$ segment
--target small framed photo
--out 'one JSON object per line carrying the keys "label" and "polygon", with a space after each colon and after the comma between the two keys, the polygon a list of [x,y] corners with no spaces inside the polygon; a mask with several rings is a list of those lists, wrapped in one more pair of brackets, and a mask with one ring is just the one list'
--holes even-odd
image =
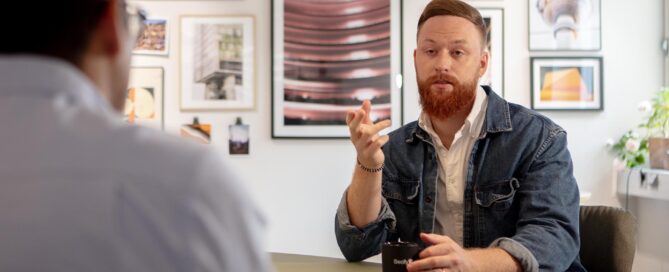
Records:
{"label": "small framed photo", "polygon": [[128,91],[126,97],[124,113],[124,118],[128,123],[148,126],[158,129],[163,129],[164,120],[163,116],[164,72],[162,67],[132,67],[130,71]]}
{"label": "small framed photo", "polygon": [[182,137],[201,144],[211,144],[211,136],[212,128],[211,124],[200,123],[196,116],[192,124],[185,124],[181,126],[179,134]]}
{"label": "small framed photo", "polygon": [[370,118],[373,122],[388,119],[392,120],[392,129],[402,126],[402,63],[401,36],[402,0],[325,1],[272,0],[272,138],[349,138],[349,131],[346,124],[346,111],[359,109],[365,99],[372,103]]}
{"label": "small framed photo", "polygon": [[230,136],[229,141],[229,155],[250,155],[249,148],[250,139],[249,130],[249,125],[238,123],[237,124],[231,125],[229,127]]}
{"label": "small framed photo", "polygon": [[503,97],[504,95],[504,10],[500,8],[478,8],[485,22],[488,29],[488,49],[490,56],[489,66],[485,74],[480,78],[479,83],[481,85],[488,85],[498,94]]}
{"label": "small framed photo", "polygon": [[255,77],[254,73],[255,65],[254,16],[185,16],[181,18],[180,33],[181,37],[180,98],[180,106],[183,111],[194,111],[241,110],[254,108],[255,94]]}
{"label": "small framed photo", "polygon": [[601,0],[556,1],[546,0],[528,0],[529,9],[529,50],[534,51],[597,51],[601,49]]}
{"label": "small framed photo", "polygon": [[167,19],[152,18],[144,20],[145,26],[144,31],[138,39],[133,52],[134,54],[153,55],[168,55],[168,45],[169,41],[168,36],[168,24]]}
{"label": "small framed photo", "polygon": [[603,61],[601,57],[532,57],[530,61],[531,63],[531,101],[532,109],[539,110],[603,110]]}

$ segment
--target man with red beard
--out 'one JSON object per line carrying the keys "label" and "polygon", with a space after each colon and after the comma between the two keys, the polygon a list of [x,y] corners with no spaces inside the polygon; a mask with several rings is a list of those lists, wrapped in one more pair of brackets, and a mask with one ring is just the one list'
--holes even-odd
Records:
{"label": "man with red beard", "polygon": [[335,233],[340,248],[348,261],[358,261],[379,253],[384,242],[397,240],[417,242],[424,247],[417,259],[407,265],[408,271],[584,271],[579,259],[579,194],[564,130],[549,119],[519,105],[508,103],[487,86],[478,86],[477,82],[487,69],[490,57],[487,51],[486,26],[478,11],[465,3],[457,0],[433,0],[425,8],[418,22],[417,47],[413,53],[422,108],[419,119],[383,136],[378,133],[391,125],[388,120],[373,124],[369,118],[371,104],[366,100],[359,110],[348,112],[347,119],[352,141],[357,151],[357,163],[351,183],[342,198],[335,220]]}

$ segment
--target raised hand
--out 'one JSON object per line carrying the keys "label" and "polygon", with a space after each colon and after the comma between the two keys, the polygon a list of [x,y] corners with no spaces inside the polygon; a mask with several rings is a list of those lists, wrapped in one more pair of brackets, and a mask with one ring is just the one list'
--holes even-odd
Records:
{"label": "raised hand", "polygon": [[392,121],[388,120],[381,121],[373,124],[368,116],[371,111],[371,101],[365,100],[360,109],[348,112],[346,120],[348,125],[352,142],[356,149],[358,161],[366,168],[374,169],[382,166],[384,162],[384,155],[381,149],[382,146],[387,143],[389,139],[389,135],[379,136],[378,132],[384,129],[390,127]]}

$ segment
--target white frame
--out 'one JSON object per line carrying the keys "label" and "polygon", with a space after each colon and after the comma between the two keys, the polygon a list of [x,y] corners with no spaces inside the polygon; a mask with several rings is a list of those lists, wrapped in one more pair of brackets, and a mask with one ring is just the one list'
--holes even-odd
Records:
{"label": "white frame", "polygon": [[[255,33],[255,17],[251,15],[217,15],[203,16],[181,16],[180,21],[180,44],[181,48],[180,53],[180,109],[184,111],[208,111],[231,110],[252,110],[255,106]],[[196,24],[241,24],[243,31],[242,82],[242,99],[236,100],[196,100],[192,99],[192,94],[194,87],[199,92],[204,90],[204,84],[200,83],[194,83],[191,77],[194,71],[194,62],[191,52],[194,51],[192,42],[194,38],[191,30]]]}
{"label": "white frame", "polygon": [[161,67],[131,67],[129,75],[128,88],[133,87],[153,87],[154,90],[153,95],[154,99],[156,116],[155,120],[148,120],[140,118],[135,121],[135,124],[145,126],[151,127],[162,130],[164,127],[164,69]]}
{"label": "white frame", "polygon": [[[592,7],[590,17],[586,17],[583,13],[579,14],[581,20],[577,26],[579,29],[579,38],[575,41],[581,45],[570,48],[558,48],[555,40],[553,37],[553,30],[544,20],[539,13],[536,6],[538,0],[528,0],[528,47],[530,51],[597,51],[601,50],[602,38],[602,14],[601,10],[602,0],[584,0],[579,2],[591,3]],[[590,37],[590,40],[587,40],[583,37]]]}
{"label": "white frame", "polygon": [[136,55],[149,55],[168,56],[169,54],[169,42],[171,33],[170,30],[170,26],[171,24],[168,19],[164,18],[148,18],[144,21],[156,20],[160,20],[165,21],[165,46],[164,50],[161,51],[157,50],[141,50],[133,49],[132,53]]}

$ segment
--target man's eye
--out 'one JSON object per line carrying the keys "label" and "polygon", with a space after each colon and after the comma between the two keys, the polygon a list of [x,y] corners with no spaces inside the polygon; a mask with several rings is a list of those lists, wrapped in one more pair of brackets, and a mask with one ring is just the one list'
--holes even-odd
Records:
{"label": "man's eye", "polygon": [[458,51],[454,51],[453,54],[455,56],[463,56],[464,54],[464,52],[460,50],[456,50]]}
{"label": "man's eye", "polygon": [[436,50],[430,49],[429,49],[425,51],[427,55],[434,55],[436,54]]}

